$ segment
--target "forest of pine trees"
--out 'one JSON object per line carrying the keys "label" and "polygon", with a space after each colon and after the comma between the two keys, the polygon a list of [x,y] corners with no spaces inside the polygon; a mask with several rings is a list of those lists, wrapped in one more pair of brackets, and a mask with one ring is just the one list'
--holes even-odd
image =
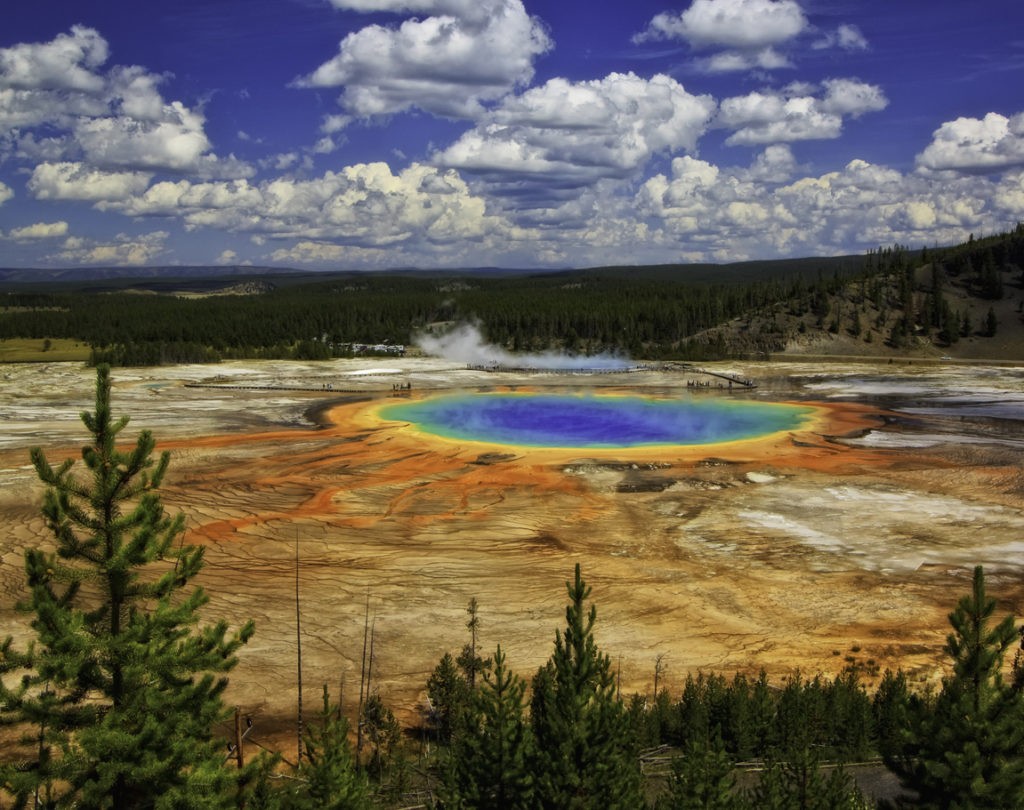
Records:
{"label": "forest of pine trees", "polygon": [[[116,444],[129,419],[112,415],[110,371],[104,365],[97,370],[95,411],[81,414],[90,442],[82,449],[83,472],[70,459],[54,467],[37,448],[31,459],[46,490],[42,510],[54,550],[31,549],[24,552],[25,596],[20,604],[33,640],[21,649],[9,637],[0,647],[0,806],[43,808],[364,808],[409,806],[409,787],[417,787],[419,807],[536,809],[863,808],[877,806],[857,788],[848,764],[876,760],[898,777],[903,790],[884,807],[1009,808],[1024,806],[1024,664],[1021,628],[1010,615],[998,618],[980,566],[949,616],[948,671],[938,690],[914,691],[902,671],[887,671],[873,694],[866,690],[856,662],[832,678],[794,676],[778,685],[761,676],[690,674],[679,696],[656,687],[653,696],[621,694],[611,660],[596,643],[597,604],[578,564],[567,588],[564,626],[556,632],[550,657],[526,683],[499,645],[487,659],[477,653],[482,610],[474,598],[468,607],[470,639],[458,656],[444,654],[426,684],[431,703],[422,727],[402,733],[379,693],[371,694],[351,724],[324,686],[320,712],[305,726],[297,764],[266,753],[247,759],[217,736],[230,714],[222,698],[239,651],[259,628],[207,622],[201,615],[208,597],[191,583],[203,564],[203,549],[183,543],[183,518],[165,514],[158,492],[169,461],[166,453],[154,458],[155,438],[144,430],[128,450]],[[353,726],[368,738],[365,753],[353,743]],[[650,769],[652,750],[664,767]]]}
{"label": "forest of pine trees", "polygon": [[72,339],[91,346],[91,362],[119,366],[201,362],[235,359],[321,359],[350,356],[352,343],[409,345],[418,331],[436,323],[477,322],[485,325],[487,341],[523,352],[552,347],[587,355],[613,351],[654,358],[686,355],[686,337],[752,309],[766,306],[793,292],[787,282],[701,284],[685,281],[685,276],[654,280],[643,275],[575,273],[503,278],[474,276],[453,288],[449,279],[367,274],[356,283],[329,280],[286,286],[259,295],[198,298],[111,293],[10,292],[5,296],[6,312],[0,318],[0,339]]}
{"label": "forest of pine trees", "polygon": [[[416,273],[328,275],[261,285],[261,292],[246,295],[187,297],[166,294],[142,295],[101,285],[70,291],[64,286],[8,286],[0,313],[0,339],[71,340],[90,346],[92,364],[124,366],[214,362],[233,359],[322,359],[351,356],[353,344],[410,345],[419,331],[458,322],[481,324],[486,340],[516,353],[555,349],[583,355],[613,352],[655,360],[700,360],[763,356],[782,349],[790,339],[809,330],[848,335],[901,349],[917,338],[948,346],[970,335],[993,336],[999,327],[994,309],[971,324],[970,313],[951,293],[955,290],[980,302],[999,302],[1007,285],[1024,286],[1024,223],[1012,231],[947,248],[915,250],[899,245],[871,251],[865,256],[776,263],[770,278],[762,267],[721,270],[725,281],[691,280],[699,270],[705,279],[715,277],[702,267],[610,268],[503,276],[483,272],[458,275]],[[927,280],[917,277],[917,269],[931,267]]]}

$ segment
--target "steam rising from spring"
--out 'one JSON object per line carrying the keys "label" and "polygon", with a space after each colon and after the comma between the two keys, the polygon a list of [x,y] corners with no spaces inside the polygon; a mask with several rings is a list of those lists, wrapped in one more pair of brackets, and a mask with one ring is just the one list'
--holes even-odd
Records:
{"label": "steam rising from spring", "polygon": [[540,353],[516,354],[486,342],[476,324],[462,324],[439,336],[420,334],[415,339],[415,343],[424,353],[475,366],[491,366],[558,371],[587,370],[629,370],[637,367],[628,357],[610,354],[580,356],[562,352],[548,351]]}

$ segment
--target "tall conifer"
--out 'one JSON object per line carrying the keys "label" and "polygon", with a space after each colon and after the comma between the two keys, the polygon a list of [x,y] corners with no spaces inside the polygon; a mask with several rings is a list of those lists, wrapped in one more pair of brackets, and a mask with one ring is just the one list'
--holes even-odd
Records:
{"label": "tall conifer", "polygon": [[949,618],[954,631],[947,638],[946,651],[953,661],[953,670],[933,704],[918,704],[914,709],[902,745],[887,753],[886,764],[900,776],[904,785],[918,793],[917,806],[941,808],[1018,808],[1024,796],[1024,708],[1021,693],[1003,682],[1002,672],[1005,653],[1019,638],[1013,615],[1007,615],[994,628],[990,623],[997,602],[986,594],[983,570],[979,565],[974,572],[972,592],[961,599]]}
{"label": "tall conifer", "polygon": [[534,772],[537,782],[537,795],[540,807],[579,810],[590,808],[633,810],[642,805],[639,768],[634,747],[631,743],[625,709],[616,697],[616,684],[609,657],[599,651],[593,635],[597,607],[585,605],[590,593],[576,564],[574,583],[566,583],[570,600],[566,610],[566,629],[556,636],[554,654],[535,676],[531,715],[537,750]]}
{"label": "tall conifer", "polygon": [[827,775],[821,767],[818,753],[810,747],[797,747],[784,752],[781,758],[769,757],[757,783],[747,795],[749,806],[758,810],[867,810],[872,806],[861,793],[852,778],[840,764],[830,769]]}
{"label": "tall conifer", "polygon": [[464,727],[472,698],[471,686],[458,667],[450,653],[446,651],[428,679],[426,686],[431,708],[428,719],[436,734],[439,743],[450,744],[455,736]]}
{"label": "tall conifer", "polygon": [[746,806],[736,788],[736,780],[733,770],[733,763],[726,751],[721,738],[716,735],[708,739],[698,739],[687,742],[683,755],[672,760],[668,794],[657,803],[657,810],[743,810]]}
{"label": "tall conifer", "polygon": [[297,776],[302,791],[287,804],[290,810],[367,810],[372,806],[367,777],[357,769],[354,751],[349,739],[349,725],[339,708],[331,703],[327,686],[323,686],[322,711],[318,721],[305,727],[303,739],[304,758],[299,765]]}
{"label": "tall conifer", "polygon": [[533,807],[534,787],[530,764],[532,737],[524,716],[525,682],[506,668],[504,655],[499,644],[493,659],[493,667],[483,672],[483,683],[474,695],[474,707],[471,720],[462,733],[454,741],[446,807],[471,807],[477,810],[528,810]]}
{"label": "tall conifer", "polygon": [[81,452],[88,475],[75,478],[72,459],[53,467],[38,447],[30,453],[38,475],[47,486],[42,513],[56,540],[56,554],[29,548],[24,558],[31,597],[22,607],[33,616],[34,643],[21,653],[8,641],[0,650],[0,701],[4,721],[26,728],[26,759],[2,766],[3,786],[22,800],[49,793],[59,806],[127,808],[233,806],[240,772],[225,765],[224,743],[213,738],[213,726],[227,715],[221,699],[236,652],[254,632],[252,622],[232,634],[225,622],[199,627],[198,612],[209,599],[201,589],[187,587],[203,565],[203,548],[183,544],[184,518],[166,516],[157,491],[167,469],[169,454],[153,459],[155,439],[144,430],[129,451],[114,444],[129,418],[112,419],[109,368],[98,368],[95,412],[81,414],[92,441]]}

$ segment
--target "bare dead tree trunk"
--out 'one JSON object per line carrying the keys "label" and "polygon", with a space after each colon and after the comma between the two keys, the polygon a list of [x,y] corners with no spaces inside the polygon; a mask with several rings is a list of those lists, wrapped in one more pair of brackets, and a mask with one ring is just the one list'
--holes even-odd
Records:
{"label": "bare dead tree trunk", "polygon": [[618,658],[618,662],[616,680],[616,700],[621,700],[621,664],[622,658],[621,654]]}
{"label": "bare dead tree trunk", "polygon": [[367,667],[367,696],[371,695],[372,685],[372,671],[374,659],[375,633],[376,615],[374,615],[371,625],[370,632],[370,642],[369,657]]}
{"label": "bare dead tree trunk", "polygon": [[369,632],[369,591],[366,597],[366,604],[364,618],[364,634],[360,678],[360,687],[357,711],[357,729],[356,762],[358,768],[360,765],[360,757],[363,745],[363,711],[365,698],[367,648]]}
{"label": "bare dead tree trunk", "polygon": [[301,763],[303,754],[302,736],[303,732],[303,696],[302,663],[300,594],[300,568],[298,531],[296,531],[295,542],[295,599],[297,654],[297,682],[298,686],[297,707],[297,763]]}
{"label": "bare dead tree trunk", "polygon": [[241,719],[240,708],[236,706],[234,713],[234,726],[235,748],[235,754],[237,766],[240,770],[244,768],[243,737],[241,729]]}
{"label": "bare dead tree trunk", "polygon": [[470,656],[470,685],[471,689],[475,689],[475,682],[477,666],[476,643],[479,624],[478,611],[478,603],[476,597],[471,597],[467,610],[470,616],[467,626],[471,633]]}
{"label": "bare dead tree trunk", "polygon": [[656,656],[654,678],[654,692],[653,696],[655,701],[657,700],[660,677],[667,667],[663,662],[666,657],[666,653],[661,653]]}

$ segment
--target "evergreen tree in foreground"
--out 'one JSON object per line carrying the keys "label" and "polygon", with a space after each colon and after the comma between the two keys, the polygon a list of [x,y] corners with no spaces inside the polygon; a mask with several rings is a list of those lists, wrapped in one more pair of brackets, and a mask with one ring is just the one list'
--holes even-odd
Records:
{"label": "evergreen tree in foreground", "polygon": [[470,807],[476,810],[528,810],[533,807],[533,776],[529,768],[532,738],[523,715],[525,682],[505,667],[505,658],[499,645],[493,659],[493,669],[484,670],[483,684],[474,696],[474,711],[466,729],[455,740],[452,753],[452,767],[448,779],[446,807]]}
{"label": "evergreen tree in foreground", "polygon": [[919,798],[913,805],[931,808],[1019,808],[1024,800],[1024,710],[1021,692],[1003,683],[1002,670],[1005,653],[1019,639],[1013,616],[1008,615],[994,627],[989,625],[997,603],[986,594],[982,566],[975,567],[971,594],[962,597],[949,619],[954,631],[948,636],[946,650],[953,661],[953,670],[933,704],[924,703],[913,708],[903,744],[886,756],[886,763]]}
{"label": "evergreen tree in foreground", "polygon": [[563,810],[581,810],[591,808],[634,810],[642,805],[639,764],[630,737],[625,709],[616,696],[615,679],[608,656],[599,652],[592,633],[597,607],[584,607],[591,590],[583,580],[577,563],[574,584],[567,583],[570,602],[566,609],[566,629],[556,636],[553,655],[534,678],[531,718],[536,744],[534,771],[539,807]]}
{"label": "evergreen tree in foreground", "polygon": [[198,611],[209,600],[201,589],[187,587],[203,565],[203,548],[182,544],[183,516],[167,517],[157,492],[168,466],[168,453],[152,458],[156,440],[144,430],[129,451],[114,445],[129,418],[112,419],[109,368],[97,369],[96,411],[81,415],[92,441],[81,452],[88,475],[75,478],[71,459],[54,468],[37,447],[30,454],[39,477],[47,486],[42,512],[56,540],[56,554],[29,548],[24,558],[31,597],[21,607],[31,615],[35,639],[26,652],[17,652],[9,639],[0,649],[0,719],[25,730],[21,758],[5,755],[0,771],[3,787],[19,800],[86,808],[233,807],[240,783],[262,764],[258,761],[243,772],[225,764],[224,742],[213,738],[212,726],[226,717],[221,698],[236,652],[254,633],[251,621],[234,634],[224,622],[199,627]]}
{"label": "evergreen tree in foreground", "polygon": [[742,810],[747,806],[738,794],[732,761],[725,749],[721,739],[717,735],[707,740],[692,740],[687,743],[683,755],[672,760],[669,781],[669,792],[657,803],[657,810]]}
{"label": "evergreen tree in foreground", "polygon": [[471,686],[463,676],[451,654],[446,652],[427,680],[427,692],[431,708],[428,720],[436,734],[437,742],[449,745],[457,733],[461,731],[465,725],[472,697]]}
{"label": "evergreen tree in foreground", "polygon": [[873,805],[866,800],[841,764],[827,770],[822,768],[818,755],[810,747],[793,748],[786,752],[784,759],[769,757],[758,783],[747,795],[748,806],[757,810],[869,810]]}
{"label": "evergreen tree in foreground", "polygon": [[319,724],[307,726],[304,736],[304,758],[298,769],[298,778],[304,784],[300,795],[294,798],[286,806],[292,810],[368,810],[371,806],[367,777],[357,771],[355,756],[349,740],[349,725],[338,707],[331,704],[327,686],[323,686],[323,703]]}

